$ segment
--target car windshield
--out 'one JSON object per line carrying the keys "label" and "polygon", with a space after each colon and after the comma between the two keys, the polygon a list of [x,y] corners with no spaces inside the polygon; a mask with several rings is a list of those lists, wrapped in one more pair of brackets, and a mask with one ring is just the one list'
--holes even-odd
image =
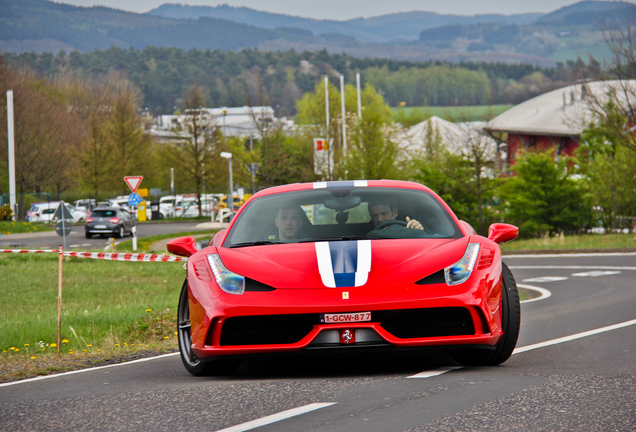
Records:
{"label": "car windshield", "polygon": [[[412,189],[359,187],[360,188],[330,188],[306,190],[265,196],[254,199],[243,209],[225,241],[223,247],[237,247],[264,244],[334,240],[417,238],[459,238],[463,235],[452,218],[436,197],[425,191]],[[405,227],[407,218],[420,222],[423,229],[411,229]],[[376,213],[375,220],[371,219],[370,208]],[[388,214],[378,217],[377,214],[383,212]]]}

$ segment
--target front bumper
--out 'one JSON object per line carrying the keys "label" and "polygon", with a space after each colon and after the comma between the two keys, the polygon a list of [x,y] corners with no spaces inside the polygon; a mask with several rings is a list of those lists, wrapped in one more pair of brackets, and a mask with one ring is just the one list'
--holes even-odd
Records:
{"label": "front bumper", "polygon": [[[500,314],[501,278],[497,280],[483,279],[452,287],[442,284],[423,287],[414,284],[406,286],[277,290],[269,292],[247,292],[240,296],[222,293],[211,296],[210,282],[200,280],[195,277],[189,277],[189,299],[193,352],[201,359],[218,356],[244,356],[273,353],[288,353],[305,351],[364,348],[381,350],[431,348],[439,349],[463,347],[495,347],[502,335]],[[371,311],[371,321],[330,324],[320,323],[320,315],[327,313],[351,313]],[[339,335],[346,331],[353,336],[353,343],[343,343]]]}

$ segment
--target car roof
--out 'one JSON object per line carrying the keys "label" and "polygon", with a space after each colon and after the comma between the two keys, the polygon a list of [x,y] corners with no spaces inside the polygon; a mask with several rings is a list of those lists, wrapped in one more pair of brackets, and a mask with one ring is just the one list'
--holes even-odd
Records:
{"label": "car roof", "polygon": [[329,188],[372,187],[400,188],[421,190],[436,194],[429,188],[421,184],[415,182],[396,180],[346,180],[344,181],[334,181],[303,183],[297,183],[271,187],[260,191],[252,196],[255,197],[265,195],[283,193],[288,192],[314,189]]}

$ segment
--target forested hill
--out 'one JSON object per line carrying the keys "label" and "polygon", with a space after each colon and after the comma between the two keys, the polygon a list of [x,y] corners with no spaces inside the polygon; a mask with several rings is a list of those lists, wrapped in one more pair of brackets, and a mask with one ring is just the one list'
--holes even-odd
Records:
{"label": "forested hill", "polygon": [[577,56],[587,57],[588,52],[602,58],[604,42],[597,20],[636,17],[636,5],[627,2],[585,1],[542,15],[479,15],[475,16],[441,15],[423,11],[344,21],[328,21],[294,17],[226,6],[214,8],[165,5],[149,13],[139,14],[101,7],[76,7],[45,0],[1,0],[0,5],[0,52],[44,52],[104,50],[112,46],[141,49],[151,46],[183,49],[238,50],[245,48],[255,48],[261,51],[319,51],[325,49],[331,53],[345,53],[359,58],[378,57],[412,61],[443,60],[452,62],[477,61],[518,63],[524,62],[553,67],[557,61],[575,60]]}
{"label": "forested hill", "polygon": [[154,114],[168,114],[182,107],[182,95],[192,85],[200,86],[206,92],[206,106],[270,105],[275,108],[277,116],[295,115],[296,103],[304,94],[314,91],[315,85],[328,76],[337,87],[341,73],[347,84],[355,83],[355,73],[360,73],[363,85],[372,84],[390,106],[420,107],[425,105],[446,106],[501,104],[516,104],[544,92],[571,84],[576,80],[578,69],[584,65],[580,62],[569,62],[554,68],[544,68],[529,64],[484,63],[412,62],[372,58],[361,59],[345,54],[329,54],[326,50],[297,52],[293,51],[268,52],[246,49],[237,52],[229,51],[147,47],[141,50],[112,47],[105,50],[95,50],[88,53],[25,53],[20,54],[4,53],[4,60],[10,67],[18,69],[31,68],[42,76],[51,78],[61,75],[99,78],[115,72],[127,78],[141,90],[145,106]]}

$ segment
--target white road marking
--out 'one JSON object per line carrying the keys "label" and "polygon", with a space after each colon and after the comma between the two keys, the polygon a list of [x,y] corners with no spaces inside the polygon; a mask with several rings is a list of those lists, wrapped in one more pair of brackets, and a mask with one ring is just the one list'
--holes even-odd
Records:
{"label": "white road marking", "polygon": [[544,258],[567,257],[596,257],[601,256],[605,257],[618,256],[636,256],[636,252],[626,252],[624,253],[618,252],[614,253],[580,253],[558,254],[539,254],[517,255],[503,255],[503,259],[512,258]]}
{"label": "white road marking", "polygon": [[128,365],[129,364],[139,363],[172,356],[179,355],[179,352],[167,354],[151,357],[115,364],[103,366],[86,368],[72,371],[55,374],[39,376],[18,381],[9,382],[5,383],[0,383],[0,387],[10,386],[12,385],[23,384],[46,379],[55,378],[68,375],[76,374],[93,371],[110,368]]}
{"label": "white road marking", "polygon": [[543,342],[531,345],[516,348],[512,354],[516,354],[536,349],[554,345],[567,342],[586,337],[610,331],[630,326],[636,325],[636,319],[633,320],[588,331]]}
{"label": "white road marking", "polygon": [[571,276],[580,277],[596,277],[608,275],[621,274],[621,271],[589,271],[591,272],[575,273],[571,274]]}
{"label": "white road marking", "polygon": [[566,280],[569,278],[567,277],[557,277],[548,276],[544,277],[540,277],[527,279],[522,280],[522,282],[530,282],[535,283],[552,282]]}
{"label": "white road marking", "polygon": [[542,265],[544,266],[509,266],[510,270],[517,269],[567,269],[565,270],[571,269],[576,270],[580,269],[585,270],[595,269],[604,270],[636,270],[636,267],[632,266],[604,266],[590,265],[582,266],[578,265],[562,266]]}
{"label": "white road marking", "polygon": [[336,404],[335,401],[331,403],[315,403],[295,408],[248,422],[227,428],[216,431],[217,432],[241,432],[250,430],[259,427],[267,425],[293,417]]}
{"label": "white road marking", "polygon": [[552,292],[548,290],[543,288],[530,285],[522,284],[517,284],[517,287],[532,290],[537,291],[541,294],[539,295],[541,296],[530,299],[521,301],[520,303],[527,303],[546,299],[550,297]]}
{"label": "white road marking", "polygon": [[447,372],[463,368],[463,366],[455,366],[457,367],[453,367],[439,368],[433,369],[422,372],[415,375],[409,376],[406,378],[429,378],[441,375]]}

